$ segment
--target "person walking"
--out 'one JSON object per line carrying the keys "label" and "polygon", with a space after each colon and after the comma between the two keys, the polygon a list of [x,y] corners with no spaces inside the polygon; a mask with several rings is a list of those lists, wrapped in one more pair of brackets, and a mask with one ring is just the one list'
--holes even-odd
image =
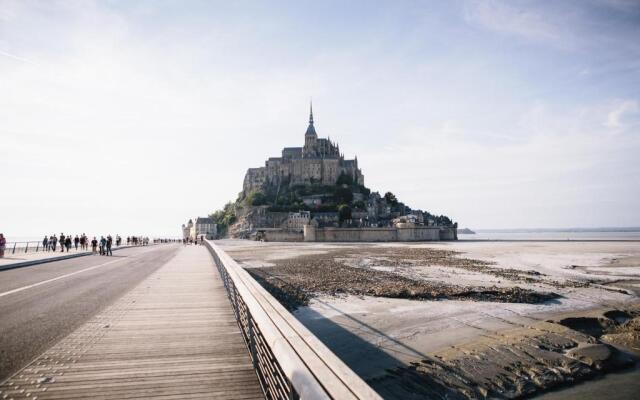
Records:
{"label": "person walking", "polygon": [[78,250],[78,246],[80,241],[80,237],[79,239],[78,235],[75,235],[74,240],[74,244],[76,252]]}
{"label": "person walking", "polygon": [[3,234],[4,233],[0,233],[0,258],[4,258],[5,248],[6,250],[6,243],[7,243],[6,239]]}
{"label": "person walking", "polygon": [[67,253],[69,252],[72,244],[72,241],[71,236],[67,236],[64,243],[66,248]]}
{"label": "person walking", "polygon": [[57,243],[57,237],[54,235],[53,234],[50,238],[51,246],[52,251],[54,252],[56,251]]}
{"label": "person walking", "polygon": [[42,245],[43,251],[47,251],[48,249],[48,237],[45,235],[44,239],[43,237]]}
{"label": "person walking", "polygon": [[64,252],[65,242],[65,237],[63,233],[61,233],[59,239],[60,246],[61,248],[61,252]]}
{"label": "person walking", "polygon": [[93,240],[91,242],[92,249],[92,253],[93,255],[97,254],[97,250],[98,242],[96,239],[96,237],[93,237]]}
{"label": "person walking", "polygon": [[106,246],[106,250],[107,256],[111,256],[113,255],[112,251],[112,247],[113,241],[112,237],[109,235],[107,238]]}
{"label": "person walking", "polygon": [[102,235],[99,243],[100,251],[100,255],[105,255],[106,240]]}

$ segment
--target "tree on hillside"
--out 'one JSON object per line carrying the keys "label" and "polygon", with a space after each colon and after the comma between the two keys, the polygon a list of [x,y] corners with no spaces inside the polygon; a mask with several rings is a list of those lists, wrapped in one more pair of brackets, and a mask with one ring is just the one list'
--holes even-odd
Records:
{"label": "tree on hillside", "polygon": [[339,218],[340,222],[351,219],[352,217],[352,211],[350,207],[346,204],[342,204],[338,206],[338,210]]}
{"label": "tree on hillside", "polygon": [[253,191],[246,197],[245,202],[246,205],[255,206],[266,205],[267,201],[265,194],[260,191]]}
{"label": "tree on hillside", "polygon": [[350,188],[346,187],[339,186],[335,188],[334,195],[335,202],[338,204],[342,203],[349,204],[353,199],[353,194]]}
{"label": "tree on hillside", "polygon": [[398,201],[395,195],[391,192],[386,192],[384,196],[384,198],[388,204],[392,206],[396,206],[398,205]]}
{"label": "tree on hillside", "polygon": [[214,220],[218,227],[220,234],[225,234],[229,226],[233,224],[236,220],[235,207],[234,203],[230,202],[224,205],[224,207],[222,210],[218,210],[208,216]]}

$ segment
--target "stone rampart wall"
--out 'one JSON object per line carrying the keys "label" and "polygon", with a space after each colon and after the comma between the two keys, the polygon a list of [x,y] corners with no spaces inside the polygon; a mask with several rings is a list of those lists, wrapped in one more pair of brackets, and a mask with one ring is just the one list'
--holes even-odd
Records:
{"label": "stone rampart wall", "polygon": [[264,232],[263,236],[265,241],[270,242],[299,242],[303,241],[303,233],[299,232],[284,230],[269,230]]}
{"label": "stone rampart wall", "polygon": [[393,242],[398,241],[402,242],[423,241],[458,240],[454,228],[432,227],[419,226],[415,227],[379,228],[317,228],[310,225],[304,227],[304,241],[327,242]]}

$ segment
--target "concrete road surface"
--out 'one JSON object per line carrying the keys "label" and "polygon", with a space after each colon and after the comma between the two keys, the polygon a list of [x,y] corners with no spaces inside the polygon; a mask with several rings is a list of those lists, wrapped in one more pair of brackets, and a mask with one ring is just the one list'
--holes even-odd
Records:
{"label": "concrete road surface", "polygon": [[0,383],[4,380],[28,364],[37,356],[74,330],[81,324],[129,291],[145,278],[163,265],[175,255],[179,246],[175,244],[162,245],[124,249],[114,253],[112,257],[88,256],[4,271],[0,271]]}

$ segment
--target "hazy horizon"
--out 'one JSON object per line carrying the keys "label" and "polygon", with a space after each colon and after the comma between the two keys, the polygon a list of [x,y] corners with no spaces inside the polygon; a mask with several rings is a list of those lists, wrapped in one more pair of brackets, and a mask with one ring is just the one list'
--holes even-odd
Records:
{"label": "hazy horizon", "polygon": [[552,2],[510,1],[393,2],[384,4],[328,2],[88,1],[4,1],[0,2],[0,164],[3,179],[0,200],[0,229],[8,238],[66,231],[179,236],[179,226],[190,218],[204,216],[237,197],[247,168],[261,166],[268,157],[278,156],[283,147],[302,146],[311,96],[318,135],[337,141],[348,159],[357,155],[368,187],[375,191],[390,191],[409,206],[445,215],[471,229],[502,229],[640,227],[640,3],[630,0],[600,0]]}

